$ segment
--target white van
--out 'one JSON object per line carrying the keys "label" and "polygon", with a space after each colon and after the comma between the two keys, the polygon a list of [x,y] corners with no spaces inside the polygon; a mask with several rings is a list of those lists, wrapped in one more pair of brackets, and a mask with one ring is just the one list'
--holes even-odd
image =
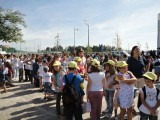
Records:
{"label": "white van", "polygon": [[122,50],[120,51],[111,51],[112,56],[113,55],[117,55],[121,57],[125,57],[123,56],[129,57],[131,55],[127,52]]}

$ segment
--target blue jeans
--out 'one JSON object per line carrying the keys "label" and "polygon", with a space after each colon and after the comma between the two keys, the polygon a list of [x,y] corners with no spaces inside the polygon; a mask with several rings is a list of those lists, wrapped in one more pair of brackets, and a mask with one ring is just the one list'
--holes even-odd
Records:
{"label": "blue jeans", "polygon": [[106,90],[106,94],[105,99],[106,97],[107,109],[110,111],[108,112],[112,114],[113,110],[113,99],[114,93],[115,91],[110,90]]}
{"label": "blue jeans", "polygon": [[158,117],[156,116],[149,115],[144,113],[140,111],[140,120],[149,120],[147,119],[152,120],[158,120]]}

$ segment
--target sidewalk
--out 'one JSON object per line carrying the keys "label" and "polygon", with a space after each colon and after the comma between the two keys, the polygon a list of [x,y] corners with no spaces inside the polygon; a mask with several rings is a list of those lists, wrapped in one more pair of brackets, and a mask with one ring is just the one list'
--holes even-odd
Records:
{"label": "sidewalk", "polygon": [[[0,94],[0,120],[55,120],[59,119],[56,116],[56,110],[55,105],[56,101],[55,100],[49,101],[44,100],[43,97],[44,97],[43,93],[38,92],[38,88],[36,88],[28,82],[24,82],[20,83],[16,81],[15,82],[14,84],[18,85],[18,86],[10,88],[8,88],[8,92],[6,93]],[[84,120],[89,120],[89,113],[86,113],[82,115]],[[104,111],[106,107],[106,103],[104,98],[103,97],[102,111]],[[134,117],[133,120],[139,120],[139,116],[138,115]],[[101,119],[103,120],[107,120],[104,116],[103,112],[102,115]],[[1,92],[3,90],[1,89],[0,89]],[[113,118],[109,119],[112,120],[113,120]],[[85,84],[86,86],[86,83]]]}

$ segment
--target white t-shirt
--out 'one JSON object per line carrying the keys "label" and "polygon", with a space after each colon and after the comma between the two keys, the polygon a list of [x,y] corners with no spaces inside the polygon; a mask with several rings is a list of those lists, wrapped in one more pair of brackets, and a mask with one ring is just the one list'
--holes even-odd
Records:
{"label": "white t-shirt", "polygon": [[102,72],[93,72],[95,73],[90,73],[89,76],[91,80],[91,82],[92,82],[90,91],[103,91],[103,86],[102,81],[105,76],[106,75]]}
{"label": "white t-shirt", "polygon": [[82,59],[81,64],[80,62],[81,67],[84,67],[86,63],[86,58],[84,56],[80,59]]}
{"label": "white t-shirt", "polygon": [[24,68],[24,64],[22,60],[19,60],[18,63],[19,69],[23,69]]}
{"label": "white t-shirt", "polygon": [[5,62],[7,62],[11,63],[11,59],[6,59]]}
{"label": "white t-shirt", "polygon": [[5,67],[3,71],[3,75],[8,74],[8,69],[9,71],[8,67]]}
{"label": "white t-shirt", "polygon": [[35,62],[35,60],[31,60],[30,64],[31,63],[30,71],[31,70],[33,70],[33,65]]}
{"label": "white t-shirt", "polygon": [[[146,102],[151,108],[155,106],[157,102],[156,98],[157,94],[157,91],[155,85],[154,88],[150,88],[146,86],[145,85],[146,91],[146,99],[145,100]],[[146,114],[150,114],[150,111],[142,104],[139,108],[140,111]],[[140,88],[139,91],[143,93],[142,88]],[[160,99],[160,94],[159,92],[158,99],[159,101]]]}
{"label": "white t-shirt", "polygon": [[[30,65],[27,63],[25,63],[25,69],[30,70],[31,69],[31,65]],[[24,62],[28,61],[28,58],[25,58]]]}
{"label": "white t-shirt", "polygon": [[[114,85],[113,84],[115,79],[117,75],[117,73],[113,74],[115,75],[110,76],[110,73],[107,73],[106,76],[106,89],[109,90],[115,90]],[[112,88],[109,88],[110,83],[112,86]]]}
{"label": "white t-shirt", "polygon": [[18,66],[18,58],[13,58],[11,61],[12,66],[13,68],[17,68]]}
{"label": "white t-shirt", "polygon": [[43,76],[44,82],[50,82],[51,84],[51,79],[52,73],[50,72],[46,73],[44,73]]}
{"label": "white t-shirt", "polygon": [[39,74],[38,75],[42,77],[43,77],[44,73],[45,73],[43,69],[44,69],[44,66],[43,65],[39,67],[38,72]]}

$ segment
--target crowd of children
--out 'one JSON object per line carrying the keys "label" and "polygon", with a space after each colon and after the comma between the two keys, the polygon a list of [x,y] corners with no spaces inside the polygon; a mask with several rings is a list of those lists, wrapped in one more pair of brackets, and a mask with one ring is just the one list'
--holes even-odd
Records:
{"label": "crowd of children", "polygon": [[[6,85],[6,81],[12,81],[19,77],[18,82],[29,81],[37,87],[39,87],[40,91],[44,92],[44,100],[52,100],[51,95],[53,91],[56,96],[56,103],[57,117],[59,118],[63,115],[65,115],[67,120],[72,120],[73,116],[74,116],[76,120],[82,120],[82,106],[81,104],[85,101],[84,98],[85,93],[84,88],[88,89],[86,90],[87,99],[91,104],[91,120],[99,120],[100,118],[102,98],[101,97],[105,96],[106,104],[105,117],[110,118],[114,112],[115,116],[115,120],[124,120],[125,113],[127,113],[128,120],[132,120],[134,104],[135,88],[134,84],[136,83],[137,79],[132,72],[128,71],[128,64],[124,61],[119,61],[114,57],[110,57],[106,59],[99,58],[99,56],[93,57],[93,55],[84,56],[84,52],[82,49],[78,49],[76,55],[72,51],[69,57],[64,51],[61,56],[59,54],[37,55],[20,55],[22,56],[10,55],[4,56],[0,55],[0,82],[5,92],[7,92]],[[157,79],[157,75],[151,72],[147,72],[143,74],[143,78],[145,82],[144,87],[139,89],[139,101],[141,101],[141,104],[138,108],[140,112],[140,120],[158,120],[157,115],[160,104],[160,94],[159,90],[155,87],[154,83]],[[71,96],[68,99],[66,93],[69,87]],[[117,115],[117,110],[120,106],[120,116]],[[86,87],[84,84],[84,80],[89,83]],[[63,112],[61,109],[61,101],[64,107]],[[96,101],[97,103],[98,106],[96,106]],[[25,77],[24,80],[23,73]],[[69,104],[69,100],[71,104]]]}

